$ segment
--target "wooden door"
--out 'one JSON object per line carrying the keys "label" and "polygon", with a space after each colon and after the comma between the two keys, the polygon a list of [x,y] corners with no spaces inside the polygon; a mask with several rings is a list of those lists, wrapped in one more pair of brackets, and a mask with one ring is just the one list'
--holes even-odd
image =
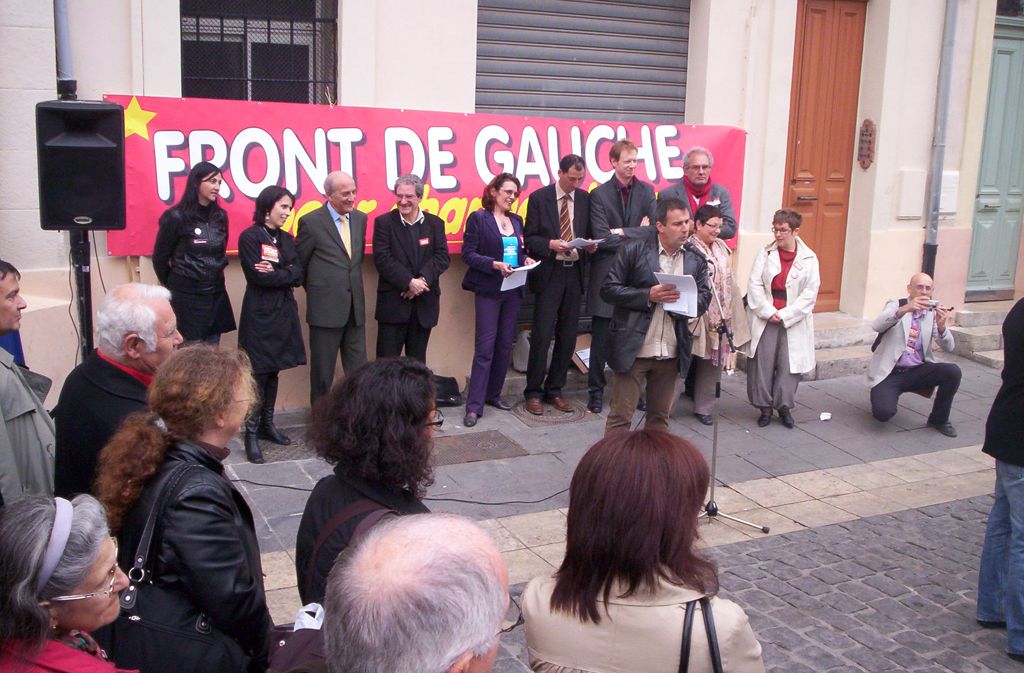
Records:
{"label": "wooden door", "polygon": [[786,172],[785,207],[797,210],[804,217],[799,235],[818,255],[822,279],[815,311],[836,311],[839,305],[853,157],[857,128],[856,120],[866,8],[866,2],[859,0],[799,0]]}
{"label": "wooden door", "polygon": [[1018,251],[1020,242],[1024,196],[1024,19],[1005,19],[999,16],[994,40],[987,113],[975,206],[967,285],[968,299],[1013,299]]}

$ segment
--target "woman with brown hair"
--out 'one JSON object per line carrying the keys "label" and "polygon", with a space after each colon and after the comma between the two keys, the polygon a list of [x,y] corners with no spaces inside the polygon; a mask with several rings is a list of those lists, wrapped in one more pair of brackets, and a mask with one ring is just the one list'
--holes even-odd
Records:
{"label": "woman with brown hair", "polygon": [[[698,518],[709,481],[709,469],[699,450],[686,440],[659,430],[614,433],[598,442],[583,456],[571,480],[565,558],[556,574],[533,579],[524,591],[522,605],[531,668],[541,673],[630,673],[676,673],[688,662],[690,672],[711,672],[716,649],[725,673],[764,673],[761,649],[740,606],[715,596],[718,583],[715,565],[695,551]],[[688,637],[684,636],[686,614],[693,618]],[[709,630],[716,634],[717,647],[712,647]],[[713,630],[704,625],[710,618]]]}
{"label": "woman with brown hair", "polygon": [[512,407],[500,397],[507,372],[520,308],[524,293],[523,287],[502,291],[503,279],[512,274],[516,267],[533,263],[526,252],[522,217],[510,211],[521,190],[520,181],[511,173],[500,173],[485,187],[481,201],[482,208],[470,215],[466,224],[461,255],[468,268],[462,284],[462,288],[475,293],[476,324],[475,349],[466,402],[464,424],[467,428],[475,426],[485,404],[506,411]]}
{"label": "woman with brown hair", "polygon": [[[177,351],[163,363],[149,389],[149,413],[130,416],[100,453],[96,495],[106,505],[111,527],[118,537],[120,562],[129,572],[135,611],[126,623],[124,613],[115,624],[111,655],[119,664],[151,673],[165,671],[264,671],[271,621],[265,599],[260,555],[252,514],[244,499],[224,475],[222,461],[231,453],[227,446],[254,405],[256,393],[248,358],[242,351],[219,349],[211,345],[197,344]],[[174,646],[174,653],[140,646],[140,631],[154,622],[154,641]],[[151,535],[152,546],[144,545],[150,515],[155,516]],[[144,568],[136,567],[140,552],[149,551]]]}

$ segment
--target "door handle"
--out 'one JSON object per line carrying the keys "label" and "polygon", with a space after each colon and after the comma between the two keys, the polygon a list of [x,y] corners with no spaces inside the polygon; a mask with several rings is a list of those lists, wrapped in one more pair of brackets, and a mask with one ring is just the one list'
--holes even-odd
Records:
{"label": "door handle", "polygon": [[982,207],[987,210],[992,210],[999,209],[1001,205],[997,204],[984,204]]}
{"label": "door handle", "polygon": [[797,200],[800,201],[814,201],[818,200],[818,196],[797,196]]}

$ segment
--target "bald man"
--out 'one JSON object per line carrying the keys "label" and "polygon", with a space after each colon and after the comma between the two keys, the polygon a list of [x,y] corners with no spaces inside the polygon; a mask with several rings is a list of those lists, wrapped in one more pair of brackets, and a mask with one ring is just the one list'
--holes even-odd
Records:
{"label": "bald man", "polygon": [[357,670],[369,673],[391,673],[395,671],[444,671],[448,673],[489,673],[495,662],[503,619],[509,604],[507,565],[488,534],[470,520],[447,514],[419,514],[399,517],[376,525],[361,541],[348,559],[337,562],[328,579],[324,604],[325,618],[323,627],[326,643],[328,668],[333,673]]}
{"label": "bald man", "polygon": [[932,348],[933,341],[937,341],[944,351],[951,352],[954,346],[953,336],[946,326],[952,309],[942,307],[932,300],[933,280],[928,274],[918,273],[911,278],[906,299],[890,299],[882,312],[872,323],[872,328],[879,334],[872,347],[873,355],[867,371],[867,381],[871,391],[872,414],[879,421],[886,422],[896,414],[899,396],[905,392],[916,392],[930,397],[936,386],[938,390],[927,424],[948,437],[957,437],[956,432],[949,419],[953,398],[961,381],[961,370],[956,364],[935,362]]}
{"label": "bald man", "polygon": [[366,362],[365,323],[365,308],[361,264],[364,252],[367,218],[366,214],[356,209],[356,184],[351,175],[336,170],[328,175],[324,183],[325,205],[299,218],[295,243],[305,274],[304,285],[307,296],[306,320],[309,326],[311,404],[328,391],[333,383],[336,360],[340,351],[344,372],[349,373]]}

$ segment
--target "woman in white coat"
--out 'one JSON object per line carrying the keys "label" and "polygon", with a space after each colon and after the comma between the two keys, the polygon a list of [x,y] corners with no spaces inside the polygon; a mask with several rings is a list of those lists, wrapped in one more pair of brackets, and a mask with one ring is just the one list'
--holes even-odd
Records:
{"label": "woman in white coat", "polygon": [[763,428],[770,423],[773,409],[777,410],[784,427],[793,428],[795,424],[791,412],[801,374],[815,368],[813,312],[820,283],[818,259],[815,254],[797,235],[803,218],[797,211],[783,209],[775,212],[772,227],[775,241],[758,251],[749,276],[747,300],[751,322],[751,340],[748,346],[747,390],[750,403],[762,411],[757,424]]}

